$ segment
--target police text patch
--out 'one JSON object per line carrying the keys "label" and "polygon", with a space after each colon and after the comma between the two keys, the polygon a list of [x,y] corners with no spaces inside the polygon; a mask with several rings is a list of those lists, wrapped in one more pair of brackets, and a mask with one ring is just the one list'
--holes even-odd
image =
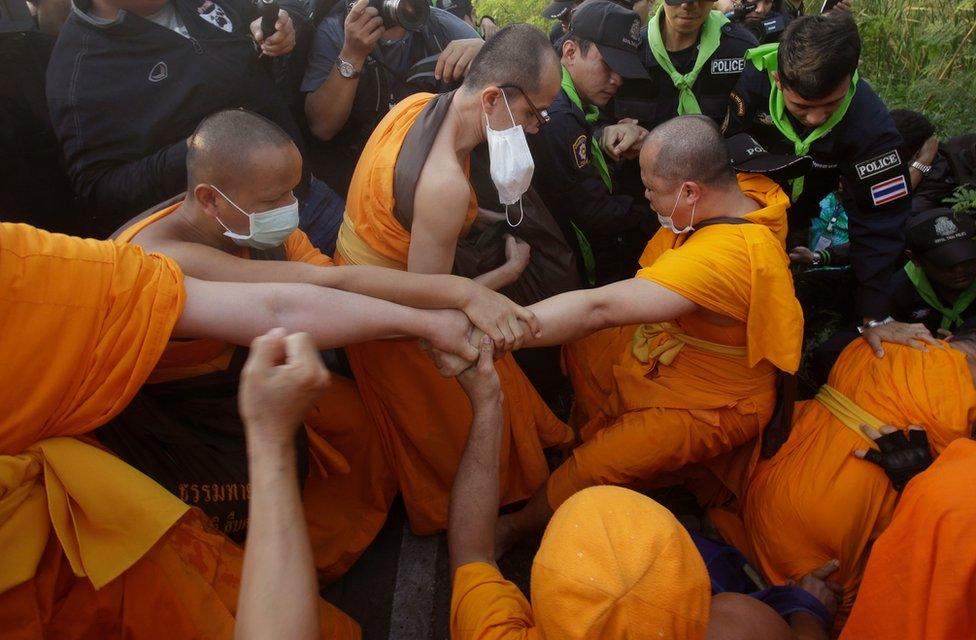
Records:
{"label": "police text patch", "polygon": [[589,161],[587,149],[587,135],[580,135],[572,145],[575,160],[579,169],[588,165]]}
{"label": "police text patch", "polygon": [[893,168],[902,165],[900,155],[896,149],[868,160],[854,165],[858,179],[863,180]]}
{"label": "police text patch", "polygon": [[870,188],[871,197],[874,205],[879,206],[908,195],[909,192],[906,181],[904,176],[897,176],[897,177],[884,181],[875,185]]}
{"label": "police text patch", "polygon": [[733,74],[739,74],[745,69],[745,62],[743,58],[727,58],[725,59],[716,59],[712,60],[710,70],[712,75]]}

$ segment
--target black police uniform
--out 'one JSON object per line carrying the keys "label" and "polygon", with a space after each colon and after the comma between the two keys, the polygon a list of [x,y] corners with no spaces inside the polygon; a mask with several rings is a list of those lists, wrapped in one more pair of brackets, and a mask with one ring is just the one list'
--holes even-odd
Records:
{"label": "black police uniform", "polygon": [[[806,175],[802,195],[790,208],[791,228],[797,227],[796,222],[817,215],[820,200],[842,184],[844,191],[852,197],[852,206],[848,208],[851,264],[858,283],[857,300],[858,312],[862,317],[883,318],[889,316],[891,276],[902,256],[905,247],[904,224],[911,211],[909,161],[898,149],[903,141],[883,102],[866,82],[861,79],[845,117],[827,134],[813,143],[808,154],[813,160],[812,170]],[[795,145],[785,138],[776,127],[768,111],[770,83],[767,73],[749,65],[731,96],[729,134],[747,131],[770,153],[793,154]],[[801,139],[810,133],[786,112]],[[790,184],[783,184],[784,189],[790,194]]]}
{"label": "black police uniform", "polygon": [[591,141],[594,134],[593,125],[586,121],[583,111],[571,102],[565,91],[561,91],[548,110],[551,120],[534,135],[527,136],[535,163],[533,185],[559,224],[571,246],[578,247],[573,223],[584,233],[593,251],[596,269],[596,284],[601,285],[633,276],[640,253],[650,235],[650,228],[640,228],[651,216],[647,204],[627,195],[614,195],[608,190],[591,158]]}
{"label": "black police uniform", "polygon": [[[930,306],[922,297],[903,269],[898,269],[892,279],[892,293],[891,316],[898,321],[908,323],[923,323],[935,337],[941,326],[943,317],[940,311]],[[964,322],[976,317],[976,304],[971,304],[960,313],[960,319]],[[949,307],[953,305],[943,302],[944,306]]]}
{"label": "black police uniform", "polygon": [[[723,126],[727,117],[729,94],[736,84],[745,66],[744,55],[747,50],[757,45],[756,37],[743,25],[736,23],[729,23],[723,26],[719,46],[703,67],[692,88],[703,114],[713,119],[719,126]],[[651,52],[645,27],[640,34],[640,53],[643,63],[651,77],[651,81],[627,80],[620,89],[614,101],[614,115],[618,118],[636,118],[644,128],[650,129],[678,115],[678,100],[679,94],[670,77],[661,67]],[[698,52],[698,44],[684,50],[669,53],[675,69],[681,73],[688,73],[693,69]]]}

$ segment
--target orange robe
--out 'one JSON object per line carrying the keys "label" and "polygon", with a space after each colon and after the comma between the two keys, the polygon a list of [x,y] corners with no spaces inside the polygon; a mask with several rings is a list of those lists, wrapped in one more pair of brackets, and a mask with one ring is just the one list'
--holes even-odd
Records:
{"label": "orange robe", "polygon": [[[450,489],[465,445],[472,416],[469,401],[456,380],[443,378],[414,341],[380,341],[348,346],[346,350],[367,410],[380,429],[388,456],[395,470],[413,531],[422,535],[445,529]],[[393,179],[396,160],[408,130],[433,95],[421,93],[401,101],[377,127],[362,154],[350,187],[346,214],[339,237],[336,260],[341,264],[369,264],[406,270],[411,235],[394,218]],[[501,503],[506,504],[527,498],[544,482],[549,472],[542,448],[570,441],[571,433],[549,410],[509,354],[495,363],[504,391],[504,432],[501,455]],[[465,226],[469,227],[478,211],[473,192]]]}
{"label": "orange robe", "polygon": [[[798,579],[835,557],[842,564],[830,578],[844,586],[844,600],[835,625],[839,630],[853,604],[872,543],[890,524],[898,496],[880,467],[852,456],[853,450],[869,448],[864,436],[845,425],[817,400],[797,403],[791,435],[776,456],[758,463],[746,491],[742,513],[747,539],[742,542],[733,530],[731,536],[774,584]],[[952,440],[969,437],[976,414],[976,392],[964,354],[951,348],[930,348],[928,353],[888,344],[884,359],[877,359],[866,342],[858,339],[841,354],[827,383],[882,422],[902,429],[914,424],[926,428],[933,451],[939,454]]]}
{"label": "orange robe", "polygon": [[[0,348],[5,360],[0,372],[0,598],[0,633],[5,638],[157,638],[190,637],[231,638],[244,553],[211,527],[199,511],[191,509],[149,479],[100,448],[79,437],[105,423],[125,407],[157,363],[183,307],[182,273],[171,260],[117,244],[51,234],[25,225],[0,223]],[[323,637],[359,638],[358,625],[322,601]]]}
{"label": "orange robe", "polygon": [[976,544],[973,540],[973,532],[976,527],[976,506],[969,491],[976,483],[976,442],[961,438],[948,446],[929,470],[912,480],[905,489],[890,525],[874,545],[854,608],[841,636],[841,640],[953,640],[976,637]]}
{"label": "orange robe", "polygon": [[451,610],[451,638],[455,640],[534,640],[538,639],[585,640],[626,639],[633,640],[703,640],[708,626],[710,602],[710,583],[704,563],[689,535],[669,511],[646,496],[618,487],[594,487],[577,493],[557,510],[547,529],[534,560],[531,575],[532,605],[516,585],[504,579],[494,564],[471,563],[460,566],[454,575]]}
{"label": "orange robe", "polygon": [[689,237],[661,229],[647,245],[637,275],[680,294],[707,311],[735,320],[731,326],[717,326],[697,311],[670,323],[612,328],[564,346],[563,363],[576,392],[576,414],[582,418],[582,444],[548,481],[548,500],[553,509],[581,488],[599,484],[653,484],[674,481],[666,476],[702,462],[734,493],[738,494],[754,456],[751,448],[727,454],[758,437],[774,410],[777,368],[793,373],[798,366],[802,337],[802,314],[794,293],[785,246],[787,197],[778,186],[760,175],[739,175],[740,188],[763,207],[745,217],[755,224],[706,226]]}
{"label": "orange robe", "polygon": [[[316,565],[322,580],[333,580],[344,574],[374,539],[385,521],[396,490],[395,479],[388,465],[376,430],[368,416],[354,381],[333,373],[328,387],[305,421],[309,442],[309,473],[304,486],[303,501]],[[191,377],[227,368],[237,346],[214,340],[176,341],[169,344],[146,383],[155,383]],[[332,260],[311,244],[304,232],[296,229],[283,244],[285,259],[325,267],[333,266]],[[120,242],[129,242],[145,228],[177,210],[178,204],[152,215],[126,229],[117,237]],[[240,257],[248,258],[248,249],[241,249]]]}

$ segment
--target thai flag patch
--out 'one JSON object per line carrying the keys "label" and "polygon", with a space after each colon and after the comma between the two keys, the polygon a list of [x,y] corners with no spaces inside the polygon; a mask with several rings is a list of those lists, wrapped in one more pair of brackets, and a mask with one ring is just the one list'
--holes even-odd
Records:
{"label": "thai flag patch", "polygon": [[875,206],[880,206],[900,198],[908,195],[909,192],[906,181],[904,176],[899,176],[880,183],[870,188],[872,200]]}

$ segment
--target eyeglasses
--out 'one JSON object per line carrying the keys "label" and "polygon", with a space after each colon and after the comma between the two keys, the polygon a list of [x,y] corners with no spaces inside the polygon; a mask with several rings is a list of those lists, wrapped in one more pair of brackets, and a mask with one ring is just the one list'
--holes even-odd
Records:
{"label": "eyeglasses", "polygon": [[537,120],[540,128],[551,121],[551,118],[545,109],[539,110],[529,98],[525,91],[519,86],[512,84],[504,84],[499,86],[500,89],[513,89],[519,92],[529,106],[532,113]]}

